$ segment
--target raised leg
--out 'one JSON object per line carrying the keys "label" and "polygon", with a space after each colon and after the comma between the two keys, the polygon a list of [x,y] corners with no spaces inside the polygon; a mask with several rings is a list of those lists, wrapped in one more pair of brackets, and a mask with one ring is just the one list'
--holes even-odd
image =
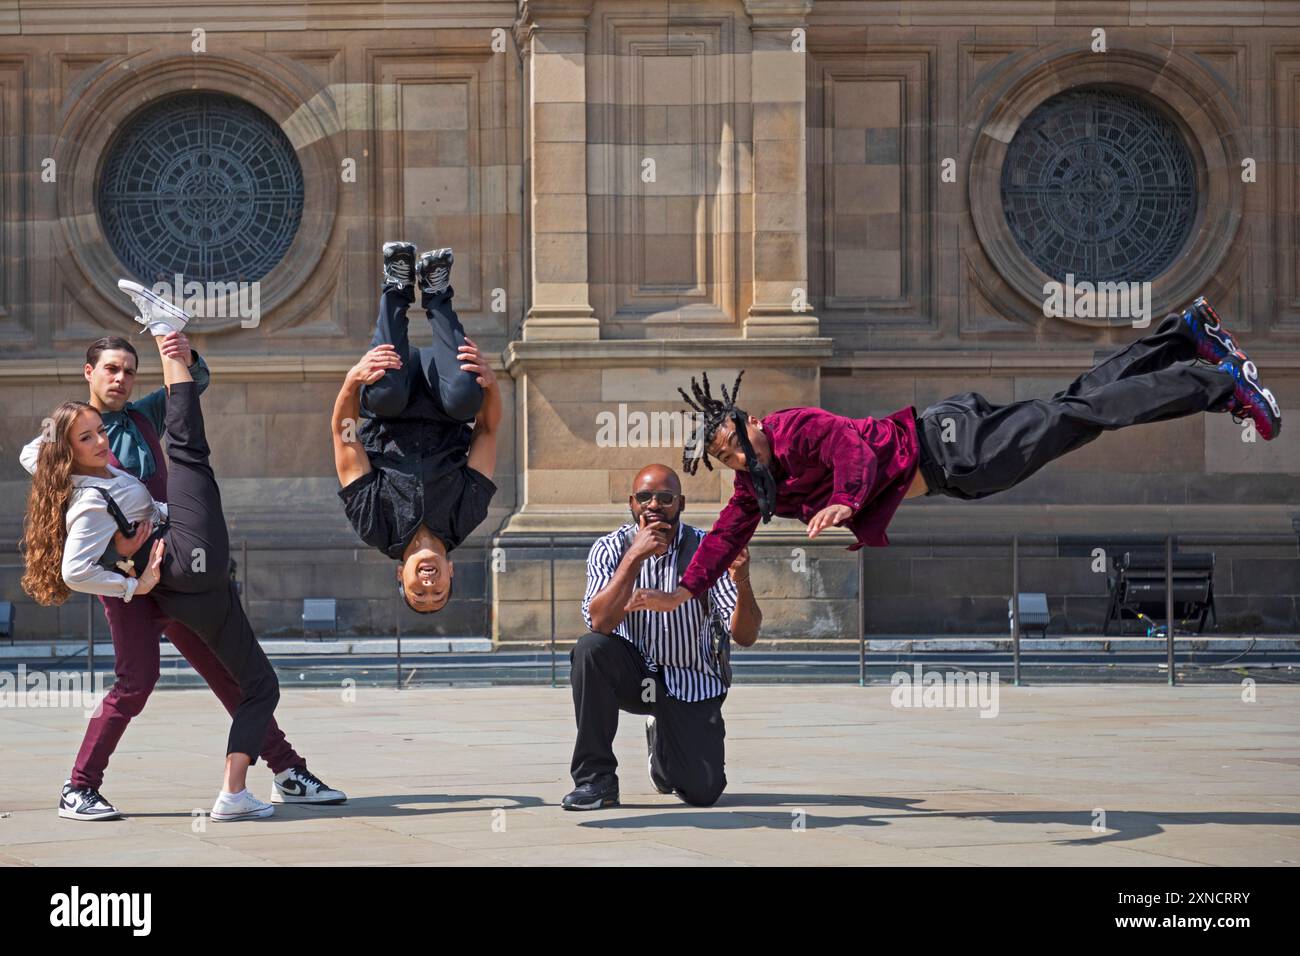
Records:
{"label": "raised leg", "polygon": [[362,407],[377,418],[400,418],[409,403],[418,374],[412,368],[413,351],[409,344],[407,310],[414,300],[413,288],[386,287],[381,294],[376,328],[369,349],[385,344],[393,344],[402,362],[401,368],[387,370],[377,382],[363,386],[361,394]]}
{"label": "raised leg", "polygon": [[209,449],[196,385],[189,381],[170,385],[166,410],[167,452],[170,464],[168,483],[168,512],[170,527],[165,535],[166,547],[159,589],[194,593],[218,587],[229,574],[229,540],[219,489],[209,461]]}
{"label": "raised leg", "polygon": [[451,421],[463,423],[475,419],[483,400],[483,390],[477,383],[475,374],[461,369],[457,356],[465,338],[464,330],[453,306],[454,291],[450,286],[441,293],[422,292],[421,300],[433,333],[432,346],[418,348],[418,363],[430,394],[436,397],[443,414]]}
{"label": "raised leg", "polygon": [[975,392],[962,393],[928,408],[920,417],[921,439],[929,456],[942,470],[938,492],[962,499],[981,498],[1013,487],[1055,459],[1097,438],[1104,431],[1183,417],[1221,406],[1234,391],[1233,376],[1219,368],[1181,363],[1140,374],[1124,374],[1103,385],[1072,395],[1070,388],[1048,400],[1030,400],[996,406]]}
{"label": "raised leg", "polygon": [[1057,393],[1053,398],[1076,396],[1124,378],[1140,375],[1166,368],[1176,363],[1198,358],[1196,343],[1179,316],[1171,314],[1165,317],[1153,332],[1135,341],[1083,373],[1065,389]]}

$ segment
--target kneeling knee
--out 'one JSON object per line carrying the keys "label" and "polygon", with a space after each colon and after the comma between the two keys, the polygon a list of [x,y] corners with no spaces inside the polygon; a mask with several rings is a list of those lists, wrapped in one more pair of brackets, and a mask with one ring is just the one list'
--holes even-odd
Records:
{"label": "kneeling knee", "polygon": [[688,805],[699,807],[710,807],[717,803],[725,789],[725,784],[713,787],[705,787],[689,790],[678,789],[677,793],[680,799]]}
{"label": "kneeling knee", "polygon": [[716,774],[705,770],[700,779],[692,780],[685,786],[677,786],[676,792],[680,799],[691,806],[706,807],[712,806],[719,800],[727,785],[727,781],[724,775],[720,772]]}
{"label": "kneeling knee", "polygon": [[571,663],[575,666],[587,663],[595,656],[599,654],[608,643],[613,640],[621,640],[621,638],[596,632],[591,632],[578,639],[570,654]]}

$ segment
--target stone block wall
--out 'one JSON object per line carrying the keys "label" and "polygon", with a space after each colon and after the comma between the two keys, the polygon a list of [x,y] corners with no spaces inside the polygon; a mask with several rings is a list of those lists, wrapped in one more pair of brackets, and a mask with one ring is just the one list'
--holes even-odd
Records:
{"label": "stone block wall", "polygon": [[[503,644],[551,636],[549,564],[531,543],[537,534],[598,535],[622,522],[630,477],[652,460],[680,465],[681,444],[640,434],[685,412],[675,389],[706,368],[716,387],[746,369],[741,402],[757,414],[806,403],[851,416],[884,414],[973,389],[1000,403],[1047,396],[1141,333],[1130,324],[1048,317],[1042,308],[1041,279],[1010,233],[999,192],[1001,163],[1020,123],[1062,89],[1106,85],[1158,105],[1187,139],[1198,191],[1198,225],[1178,259],[1152,282],[1153,321],[1203,291],[1242,338],[1290,420],[1300,408],[1300,195],[1299,6],[1291,2],[954,3],[947,0],[720,0],[668,5],[647,0],[491,0],[394,5],[366,2],[297,5],[291,15],[243,2],[40,7],[0,0],[0,526],[11,559],[0,573],[0,599],[18,600],[22,634],[84,631],[84,606],[37,610],[18,592],[16,560],[27,482],[15,454],[55,402],[84,394],[79,355],[96,336],[132,330],[127,302],[112,286],[122,271],[94,207],[99,170],[118,130],[140,110],[177,92],[202,89],[243,98],[284,128],[304,172],[304,222],[283,261],[264,278],[261,322],[196,321],[191,338],[215,371],[206,410],[233,537],[256,554],[250,612],[264,633],[292,632],[301,598],[336,589],[346,628],[367,633],[390,629],[386,561],[358,551],[340,510],[325,431],[334,389],[369,341],[379,287],[378,247],[391,237],[456,248],[456,306],[469,334],[492,354],[508,401],[493,511],[468,544],[453,611],[408,622],[415,632],[490,634]],[[1295,630],[1296,550],[1279,541],[1300,509],[1300,454],[1293,423],[1275,443],[1249,442],[1227,416],[1203,416],[1106,435],[1002,496],[977,504],[931,498],[905,503],[891,530],[900,534],[1241,534],[1242,544],[1220,551],[1219,608],[1232,627]],[[995,551],[901,547],[868,553],[868,631],[999,631],[1009,590]],[[771,527],[754,540],[770,636],[844,641],[856,627],[855,557],[833,540],[807,547],[809,571],[789,570],[798,529]],[[1023,570],[1072,628],[1092,625],[1098,582],[1066,556],[1029,553]],[[685,480],[689,519],[707,525],[731,493],[727,473],[703,470]],[[581,555],[557,559],[556,628],[575,627]],[[157,361],[143,348],[141,388],[157,386]],[[1273,535],[1267,554],[1244,543],[1251,534]],[[428,340],[417,307],[412,340]]]}

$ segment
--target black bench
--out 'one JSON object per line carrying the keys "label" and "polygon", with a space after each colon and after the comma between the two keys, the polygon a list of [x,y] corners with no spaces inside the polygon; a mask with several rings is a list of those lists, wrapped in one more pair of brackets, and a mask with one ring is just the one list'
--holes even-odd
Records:
{"label": "black bench", "polygon": [[[1167,620],[1166,556],[1164,550],[1130,550],[1113,558],[1113,573],[1108,575],[1109,602],[1102,634],[1108,634],[1112,620],[1119,622],[1119,634],[1123,634],[1125,620],[1150,621],[1156,627]],[[1217,628],[1213,583],[1215,557],[1213,553],[1174,553],[1172,557],[1172,584],[1174,615],[1178,624],[1185,625],[1197,619],[1196,633],[1203,633],[1208,616],[1212,614]]]}

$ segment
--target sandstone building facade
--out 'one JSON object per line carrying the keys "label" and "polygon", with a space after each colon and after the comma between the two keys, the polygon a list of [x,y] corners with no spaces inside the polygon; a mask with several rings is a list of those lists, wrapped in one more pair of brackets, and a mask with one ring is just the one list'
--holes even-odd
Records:
{"label": "sandstone building facade", "polygon": [[[205,405],[235,542],[248,544],[245,597],[263,634],[294,630],[302,597],[338,596],[342,628],[363,633],[487,634],[506,643],[579,633],[583,544],[623,520],[630,477],[648,461],[680,465],[681,447],[644,447],[638,428],[684,410],[675,388],[703,369],[718,383],[746,369],[741,402],[756,414],[808,403],[853,416],[884,414],[972,389],[1001,402],[1046,395],[1140,333],[1128,316],[1047,315],[1045,281],[1130,281],[1149,290],[1152,321],[1204,292],[1241,335],[1294,424],[1275,443],[1249,442],[1227,416],[1202,416],[1106,436],[1006,495],[976,504],[930,499],[906,504],[893,525],[900,546],[865,555],[865,626],[874,633],[1005,630],[1009,532],[1095,535],[1102,548],[1128,534],[1242,533],[1240,544],[1216,547],[1219,616],[1238,628],[1294,629],[1300,574],[1294,544],[1249,544],[1245,534],[1289,535],[1300,492],[1300,2],[844,0],[461,0],[410,2],[39,4],[0,3],[0,532],[11,555],[0,598],[17,601],[20,636],[85,633],[85,604],[40,610],[19,592],[16,550],[27,483],[16,453],[55,402],[82,394],[81,353],[92,338],[133,329],[118,275],[258,282],[257,322],[209,297],[191,338],[215,373]],[[456,247],[456,306],[469,334],[496,356],[508,413],[493,511],[459,561],[456,606],[428,621],[397,608],[390,564],[355,547],[336,495],[327,427],[334,391],[369,339],[380,281],[378,247],[389,238]],[[839,533],[809,543],[794,524],[775,521],[755,540],[756,580],[773,640],[835,642],[855,636],[858,565]],[[1105,605],[1105,578],[1079,543],[1027,546],[1021,588],[1047,592],[1062,629],[1096,629]],[[688,517],[707,525],[731,491],[725,472],[687,478]],[[158,363],[143,349],[144,386],[158,383]]]}

